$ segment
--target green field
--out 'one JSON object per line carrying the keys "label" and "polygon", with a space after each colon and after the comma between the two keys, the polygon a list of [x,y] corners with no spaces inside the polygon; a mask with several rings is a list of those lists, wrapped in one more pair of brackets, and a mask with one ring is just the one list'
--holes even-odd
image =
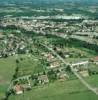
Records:
{"label": "green field", "polygon": [[[9,98],[9,100],[97,100],[98,97],[90,91],[83,85],[81,83],[76,77],[70,75],[72,80],[67,80],[63,82],[57,81],[53,83],[49,83],[48,85],[34,87],[33,89],[33,86],[31,91],[25,91],[25,93],[21,95],[11,95]],[[18,66],[19,70],[17,74],[17,78],[18,77],[26,75],[31,75],[35,73],[43,72],[46,66],[45,65],[41,63],[40,59],[41,57],[40,53],[42,52],[46,52],[42,49],[37,47],[35,48],[33,48],[33,54],[23,55],[18,55],[17,57],[19,61],[19,62],[17,65],[15,62],[16,58],[14,57],[9,57],[4,59],[0,59],[0,98],[2,98],[9,85],[12,78],[15,73],[16,66]],[[76,48],[73,46],[67,46],[66,48],[65,44],[63,45],[65,46],[62,50],[66,51],[66,50],[70,51],[74,51],[74,52],[76,55],[78,51],[79,52],[87,57],[92,57],[94,53],[93,54],[92,50],[82,48],[82,49],[78,47]],[[84,80],[86,80],[91,84],[96,87],[97,86],[98,86],[98,81],[97,75],[96,75],[89,77]],[[78,57],[71,57],[73,58],[64,59],[67,61],[74,61]],[[55,38],[53,42],[55,41],[57,45],[59,41],[61,44],[64,41],[60,40],[55,40]],[[78,58],[79,61],[82,58]],[[60,47],[58,45],[56,46]],[[50,41],[49,42],[52,44]]]}
{"label": "green field", "polygon": [[94,87],[98,87],[98,75],[93,75],[87,78],[86,77],[86,81]]}
{"label": "green field", "polygon": [[2,97],[7,89],[13,76],[16,66],[14,57],[8,57],[10,58],[0,59],[0,97]]}
{"label": "green field", "polygon": [[[27,92],[23,93],[25,94],[19,95],[13,96],[13,95],[8,99],[11,100],[98,100],[98,96],[97,96],[88,90],[85,86],[81,84],[79,80],[71,80],[69,81],[65,81],[63,82],[57,81],[53,83],[43,86],[34,88],[31,91]],[[93,77],[89,78],[89,82],[90,81],[94,80],[91,78]]]}
{"label": "green field", "polygon": [[[19,69],[18,74],[17,72],[17,77],[19,77],[27,75],[31,75],[35,73],[42,72],[43,72],[43,68],[44,64],[43,66],[39,60],[39,57],[37,57],[33,55],[29,54],[29,56],[27,55],[22,55],[20,56],[19,54],[18,60],[19,58],[19,62],[17,65]],[[22,57],[22,60],[20,60],[21,59]]]}

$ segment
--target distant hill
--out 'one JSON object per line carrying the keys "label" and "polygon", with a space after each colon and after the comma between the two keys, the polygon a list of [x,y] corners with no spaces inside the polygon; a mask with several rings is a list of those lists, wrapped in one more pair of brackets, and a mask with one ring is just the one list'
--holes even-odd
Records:
{"label": "distant hill", "polygon": [[98,3],[98,0],[0,0],[0,4],[9,4],[11,3],[15,4],[13,3],[20,4],[25,4],[23,3],[27,4],[26,3],[39,4],[39,3],[50,4],[58,3],[61,2],[59,3],[70,2],[81,3],[85,3],[94,4]]}

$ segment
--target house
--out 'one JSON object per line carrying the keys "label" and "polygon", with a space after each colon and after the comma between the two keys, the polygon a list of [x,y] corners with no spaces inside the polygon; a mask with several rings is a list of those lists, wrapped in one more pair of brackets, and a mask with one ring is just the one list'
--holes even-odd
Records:
{"label": "house", "polygon": [[68,76],[65,72],[66,71],[62,71],[58,73],[57,74],[58,79],[63,80],[64,80],[69,77]]}
{"label": "house", "polygon": [[13,89],[16,95],[17,94],[22,94],[24,90],[22,86],[17,84],[17,85],[14,86]]}
{"label": "house", "polygon": [[0,38],[1,40],[4,36],[3,33],[0,33]]}
{"label": "house", "polygon": [[49,68],[55,68],[60,66],[60,63],[57,61],[53,61],[55,62],[51,62]]}
{"label": "house", "polygon": [[76,66],[85,65],[89,63],[89,61],[81,61],[79,62],[73,63],[72,66]]}
{"label": "house", "polygon": [[70,53],[65,51],[64,54],[65,58],[69,58],[70,57]]}
{"label": "house", "polygon": [[24,89],[25,90],[31,90],[32,89],[31,84],[22,84],[22,86]]}
{"label": "house", "polygon": [[54,60],[54,56],[51,54],[47,54],[47,56],[46,57],[48,62],[50,62]]}
{"label": "house", "polygon": [[48,62],[51,62],[54,58],[54,56],[50,53],[42,53],[41,55],[45,58],[46,58]]}
{"label": "house", "polygon": [[44,84],[49,82],[48,76],[46,75],[40,75],[38,78],[38,80],[40,84]]}
{"label": "house", "polygon": [[98,64],[98,56],[97,56],[93,58],[92,61],[96,64]]}
{"label": "house", "polygon": [[89,75],[88,70],[83,70],[79,72],[80,75],[84,77],[90,76]]}

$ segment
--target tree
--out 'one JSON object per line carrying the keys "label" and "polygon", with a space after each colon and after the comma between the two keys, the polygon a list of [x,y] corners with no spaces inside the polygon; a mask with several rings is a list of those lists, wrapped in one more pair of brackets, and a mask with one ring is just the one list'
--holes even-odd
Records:
{"label": "tree", "polygon": [[48,72],[48,76],[51,81],[53,81],[57,79],[57,77],[56,73],[52,70]]}
{"label": "tree", "polygon": [[17,58],[16,61],[17,65],[19,62],[19,60]]}
{"label": "tree", "polygon": [[72,72],[70,67],[69,64],[66,68],[66,71],[71,72]]}

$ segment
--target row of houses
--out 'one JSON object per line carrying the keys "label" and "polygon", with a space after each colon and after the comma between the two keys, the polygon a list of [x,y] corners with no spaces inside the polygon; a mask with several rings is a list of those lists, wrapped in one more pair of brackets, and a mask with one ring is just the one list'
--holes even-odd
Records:
{"label": "row of houses", "polygon": [[[20,94],[24,93],[24,91],[30,90],[36,85],[31,85],[35,83],[31,83],[36,81],[34,80],[36,80],[37,83],[35,84],[40,85],[48,84],[50,81],[49,74],[42,74],[38,76],[37,79],[33,79],[33,80],[32,82],[31,78],[32,77],[28,78],[28,82],[24,83],[25,84],[21,83],[22,78],[21,80],[17,80],[19,81],[12,86],[12,90],[15,94],[19,95],[17,94]],[[63,81],[69,78],[69,77],[66,73],[65,71],[58,72],[54,71],[53,73],[55,73],[56,77],[57,80],[62,81]],[[22,79],[25,80],[27,80],[27,78]]]}
{"label": "row of houses", "polygon": [[[79,61],[79,62],[72,63],[72,65],[75,71],[77,71],[80,75],[84,77],[88,77],[89,75],[89,71],[88,70],[89,66],[88,66],[91,62],[92,61],[88,59],[88,60]],[[29,79],[33,76],[29,76],[29,78],[26,77],[26,79],[28,82],[25,84],[20,83],[22,84],[15,84],[13,87],[14,92],[17,94],[22,94],[25,90],[29,90],[32,89],[32,84],[31,86],[32,82],[31,84],[32,81],[30,81],[32,79]],[[69,77],[66,73],[65,69],[64,69],[61,67],[52,67],[53,70],[52,71],[52,73],[56,75],[56,79],[60,80],[61,81],[65,81],[63,80],[69,79]],[[50,75],[49,71],[50,71],[52,70],[47,70],[43,75],[43,73],[35,74],[35,76],[38,76],[34,79],[33,80],[37,79],[37,84],[39,85],[48,84],[50,82],[49,75]],[[98,57],[94,57],[96,58],[93,58],[93,63],[98,62],[98,58],[97,60]],[[49,54],[48,54],[49,56],[51,55]],[[25,79],[24,77],[23,79]]]}

